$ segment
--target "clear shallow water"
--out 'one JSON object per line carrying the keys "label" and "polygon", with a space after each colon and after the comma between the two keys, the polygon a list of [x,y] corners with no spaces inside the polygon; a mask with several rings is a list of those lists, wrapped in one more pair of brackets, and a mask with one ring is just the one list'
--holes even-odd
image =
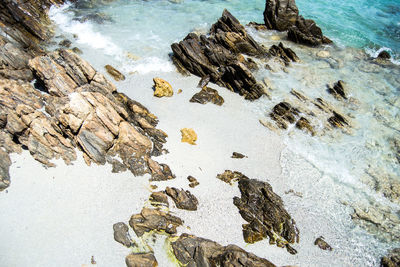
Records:
{"label": "clear shallow water", "polygon": [[[381,172],[390,172],[397,180],[400,176],[400,170],[390,145],[390,138],[399,137],[400,128],[399,95],[400,90],[399,69],[395,67],[381,67],[370,62],[363,51],[375,54],[382,49],[390,48],[397,58],[399,51],[399,19],[398,4],[393,1],[378,1],[370,3],[366,1],[315,1],[311,2],[298,0],[299,12],[306,17],[315,19],[326,35],[333,39],[338,46],[324,48],[332,54],[328,59],[317,58],[315,54],[321,49],[308,49],[287,42],[303,61],[288,68],[289,74],[282,71],[275,73],[259,71],[256,76],[261,80],[266,76],[274,83],[276,90],[272,92],[272,101],[261,99],[253,103],[244,103],[253,111],[254,117],[265,119],[273,106],[287,97],[292,88],[301,91],[311,98],[322,97],[340,110],[352,116],[355,127],[351,136],[335,131],[324,136],[313,138],[292,128],[282,135],[290,151],[283,153],[281,162],[286,183],[270,182],[282,194],[289,187],[303,192],[305,196],[300,206],[298,201],[284,196],[285,202],[294,216],[309,218],[301,221],[307,240],[312,243],[310,231],[320,229],[314,234],[323,234],[338,248],[335,257],[345,257],[335,265],[341,265],[357,259],[357,265],[375,265],[387,248],[396,245],[390,242],[382,242],[375,238],[380,233],[369,234],[350,220],[351,206],[379,204],[390,207],[395,213],[399,207],[361,182],[369,165]],[[122,90],[143,103],[158,115],[151,96],[147,99],[141,99],[141,94],[150,94],[142,84],[151,83],[151,76],[169,75],[169,81],[177,83],[181,78],[175,71],[169,59],[170,44],[181,40],[189,31],[206,32],[226,8],[244,24],[250,21],[262,22],[262,15],[265,1],[185,1],[178,3],[167,1],[130,1],[124,0],[87,10],[60,9],[52,11],[52,16],[59,27],[59,33],[70,39],[84,52],[83,57],[101,71],[106,63],[121,69],[128,77],[138,77],[134,83],[127,82],[116,84]],[[331,84],[340,79],[347,83],[350,95],[359,101],[360,105],[354,111],[326,94],[326,84]],[[104,13],[112,19],[101,24],[90,22],[80,23],[74,19],[94,11]],[[256,39],[267,46],[277,42],[270,36],[278,34],[273,32],[261,33],[250,31]],[[304,254],[292,262],[307,264]],[[328,265],[335,261],[331,256],[324,260]],[[320,224],[338,224],[325,227]],[[313,257],[320,257],[317,251]],[[149,79],[142,82],[140,77]],[[350,206],[342,205],[344,201]],[[71,34],[77,34],[75,39]]]}

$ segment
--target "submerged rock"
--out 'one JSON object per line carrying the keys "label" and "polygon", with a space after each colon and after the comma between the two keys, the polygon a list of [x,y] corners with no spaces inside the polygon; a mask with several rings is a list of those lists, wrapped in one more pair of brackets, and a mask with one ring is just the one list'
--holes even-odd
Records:
{"label": "submerged rock", "polygon": [[265,259],[257,257],[257,256],[242,249],[234,245],[222,246],[219,244],[210,240],[197,237],[192,235],[182,234],[179,238],[171,243],[172,251],[176,258],[182,266],[243,266],[266,267],[274,267],[275,265]]}
{"label": "submerged rock", "polygon": [[323,239],[325,238],[321,236],[319,237],[315,240],[314,245],[317,245],[320,249],[325,250],[333,251],[332,250],[334,249]]}
{"label": "submerged rock", "polygon": [[157,267],[158,265],[158,263],[153,253],[149,252],[147,253],[133,253],[128,255],[125,259],[125,260],[127,267]]}
{"label": "submerged rock", "polygon": [[290,243],[299,242],[299,232],[294,221],[284,207],[282,199],[278,195],[273,192],[272,188],[268,183],[242,177],[238,183],[242,198],[234,197],[234,204],[238,207],[240,214],[249,224],[243,225],[243,236],[246,243],[254,243],[268,237],[270,244],[275,244],[280,247],[286,247],[289,253],[295,254],[298,252],[290,246]]}
{"label": "submerged rock", "polygon": [[132,215],[131,220],[130,218],[129,224],[133,229],[138,237],[142,237],[145,232],[156,231],[163,231],[169,234],[176,234],[177,232],[176,228],[182,225],[183,221],[179,218],[159,210],[153,209],[143,208],[140,214]]}
{"label": "submerged rock", "polygon": [[132,245],[132,241],[128,231],[129,231],[129,228],[125,223],[121,222],[120,222],[113,225],[114,235],[114,240],[118,242],[127,247],[131,247]]}
{"label": "submerged rock", "polygon": [[108,74],[109,74],[113,77],[115,81],[120,81],[125,80],[125,76],[120,72],[116,69],[110,65],[106,65],[105,68]]}
{"label": "submerged rock", "polygon": [[171,197],[175,203],[175,204],[178,209],[182,209],[186,210],[195,211],[197,210],[198,202],[197,198],[193,195],[187,190],[180,189],[167,187],[165,191],[167,195]]}
{"label": "submerged rock", "polygon": [[392,57],[391,56],[387,51],[381,51],[378,56],[377,58],[381,59],[388,60]]}
{"label": "submerged rock", "polygon": [[217,90],[205,86],[201,89],[202,90],[191,97],[190,102],[195,103],[205,104],[209,102],[210,102],[216,105],[220,106],[224,103],[224,99],[219,95]]}
{"label": "submerged rock", "polygon": [[154,83],[154,87],[155,91],[154,92],[154,96],[158,97],[162,97],[166,96],[167,97],[171,97],[173,94],[173,90],[171,85],[166,81],[160,78],[153,78]]}
{"label": "submerged rock", "polygon": [[386,256],[382,257],[381,262],[381,267],[396,267],[400,266],[400,248],[396,248],[392,250]]}
{"label": "submerged rock", "polygon": [[184,142],[188,143],[192,145],[196,145],[197,137],[197,135],[193,129],[189,128],[184,128],[180,130],[182,135],[181,142]]}

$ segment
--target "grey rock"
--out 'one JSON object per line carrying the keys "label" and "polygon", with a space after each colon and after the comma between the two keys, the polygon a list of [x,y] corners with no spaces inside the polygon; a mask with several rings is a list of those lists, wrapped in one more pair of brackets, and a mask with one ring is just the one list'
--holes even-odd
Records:
{"label": "grey rock", "polygon": [[128,231],[129,231],[129,227],[124,223],[123,222],[119,222],[113,225],[114,234],[114,237],[115,241],[116,241],[127,247],[131,247],[132,245],[132,241]]}

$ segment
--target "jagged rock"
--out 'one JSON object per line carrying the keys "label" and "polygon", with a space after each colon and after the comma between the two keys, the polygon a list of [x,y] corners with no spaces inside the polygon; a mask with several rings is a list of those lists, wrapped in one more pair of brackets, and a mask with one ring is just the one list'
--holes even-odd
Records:
{"label": "jagged rock", "polygon": [[129,224],[133,229],[138,237],[141,237],[145,232],[156,231],[164,231],[169,234],[176,234],[177,232],[176,228],[182,225],[183,221],[179,218],[175,216],[166,213],[162,211],[153,209],[143,208],[140,214],[132,215],[131,220],[130,218]]}
{"label": "jagged rock", "polygon": [[264,13],[264,21],[267,28],[280,31],[284,31],[288,30],[291,26],[295,25],[299,12],[295,2],[295,0],[267,0]]}
{"label": "jagged rock", "polygon": [[323,239],[325,238],[321,236],[319,237],[315,240],[314,245],[317,245],[320,249],[325,250],[333,251],[332,250],[334,249]]}
{"label": "jagged rock", "polygon": [[163,96],[169,97],[173,96],[173,89],[171,85],[166,81],[160,78],[153,78],[155,91],[154,92],[154,96],[159,97],[165,97]]}
{"label": "jagged rock", "polygon": [[313,136],[316,134],[314,129],[311,125],[309,121],[309,120],[305,119],[307,118],[301,117],[296,123],[296,127],[301,130],[308,132]]}
{"label": "jagged rock", "polygon": [[167,195],[171,197],[175,203],[176,207],[179,209],[181,209],[193,211],[197,210],[198,202],[197,198],[193,195],[187,190],[186,191],[182,189],[180,190],[176,188],[173,188],[167,187],[165,191]]}
{"label": "jagged rock", "polygon": [[264,15],[264,20],[267,28],[282,31],[288,31],[288,38],[294,42],[314,46],[331,43],[332,41],[323,35],[321,30],[313,20],[303,18],[299,13],[295,0],[267,0]]}
{"label": "jagged rock", "polygon": [[205,75],[207,76],[202,77],[199,82],[197,86],[199,88],[203,88],[207,86],[207,85],[210,81],[210,75]]}
{"label": "jagged rock", "polygon": [[249,64],[247,60],[243,61],[243,54],[250,56],[267,57],[267,51],[249,36],[244,28],[235,17],[234,17],[225,9],[221,18],[211,27],[209,36],[199,36],[194,33],[188,34],[181,42],[172,44],[171,46],[173,53],[172,59],[180,72],[185,73],[189,72],[200,77],[210,77],[210,81],[242,95],[247,99],[252,100],[257,99],[263,95],[263,85],[257,82],[247,66]]}
{"label": "jagged rock", "polygon": [[298,62],[299,60],[298,56],[295,53],[292,49],[284,47],[282,43],[280,42],[278,46],[274,45],[271,46],[269,50],[269,53],[273,56],[281,58],[285,63],[287,65],[291,62]]}
{"label": "jagged rock", "polygon": [[299,115],[299,111],[295,108],[292,107],[289,103],[285,102],[282,102],[276,105],[275,105],[271,113],[270,112],[270,117],[277,123],[278,127],[282,128],[283,129],[287,129],[288,127],[288,123],[295,123],[296,121],[297,116]]}
{"label": "jagged rock", "polygon": [[335,111],[333,111],[333,116],[328,119],[328,122],[333,126],[337,128],[343,128],[350,125],[348,121],[344,116],[340,114]]}
{"label": "jagged rock", "polygon": [[242,154],[237,152],[233,152],[232,156],[231,157],[231,158],[238,159],[246,158],[248,157]]}
{"label": "jagged rock", "polygon": [[248,27],[252,27],[259,31],[263,31],[268,29],[266,25],[264,24],[262,24],[254,22],[251,22],[246,25]]}
{"label": "jagged rock", "polygon": [[192,235],[183,234],[176,240],[171,243],[173,253],[182,266],[242,266],[265,267],[274,267],[275,265],[265,259],[257,257],[257,256],[242,249],[234,245],[222,246],[219,244],[210,240],[197,237]]}
{"label": "jagged rock", "polygon": [[229,170],[225,170],[225,172],[217,175],[217,178],[225,182],[225,183],[229,183],[231,185],[234,183],[232,182],[240,181],[240,179],[248,179],[246,176],[239,172],[235,171],[233,172]]}
{"label": "jagged rock", "polygon": [[163,192],[153,192],[150,196],[149,198],[151,205],[158,207],[158,206],[162,206],[169,207],[169,204],[167,195]]}
{"label": "jagged rock", "polygon": [[70,40],[66,39],[63,40],[59,42],[59,46],[65,47],[68,48],[71,46],[72,42]]}
{"label": "jagged rock", "polygon": [[11,161],[8,154],[0,148],[0,191],[4,190],[5,189],[10,185],[10,181],[9,168],[11,165]]}
{"label": "jagged rock", "polygon": [[341,100],[343,99],[347,99],[347,93],[346,95],[345,85],[343,81],[341,80],[337,81],[339,82],[334,83],[334,84],[332,87],[328,85],[327,84],[328,92],[331,94],[337,99]]}
{"label": "jagged rock", "polygon": [[114,234],[114,237],[115,241],[116,241],[127,247],[131,247],[132,245],[132,241],[128,231],[129,231],[129,227],[124,223],[123,222],[119,222],[113,225]]}
{"label": "jagged rock", "polygon": [[129,254],[125,259],[125,260],[127,267],[157,267],[158,265],[158,263],[153,253],[131,253],[133,254]]}
{"label": "jagged rock", "polygon": [[125,80],[125,76],[120,72],[116,69],[110,65],[106,65],[105,68],[108,73],[109,74],[113,77],[115,81],[120,81]]}
{"label": "jagged rock", "polygon": [[210,102],[216,105],[220,106],[224,103],[224,99],[219,95],[217,90],[205,86],[201,89],[202,90],[191,97],[190,102],[195,103],[205,104],[209,102]]}
{"label": "jagged rock", "polygon": [[190,183],[189,185],[192,189],[193,188],[199,185],[199,183],[196,178],[192,176],[188,176],[187,178]]}
{"label": "jagged rock", "polygon": [[385,51],[381,51],[378,56],[377,58],[381,59],[388,60],[392,57],[391,56],[388,52],[384,50]]}
{"label": "jagged rock", "polygon": [[269,237],[270,244],[276,244],[280,247],[286,247],[289,253],[295,254],[298,252],[290,246],[290,243],[299,242],[299,232],[294,221],[284,207],[282,199],[272,191],[272,187],[268,183],[259,181],[254,179],[241,178],[238,183],[242,198],[234,197],[234,203],[238,208],[241,215],[249,224],[243,225],[243,234],[244,240],[248,243],[253,243],[263,239]]}
{"label": "jagged rock", "polygon": [[184,142],[188,143],[192,145],[196,145],[197,137],[197,135],[193,129],[189,128],[184,128],[180,130],[182,135],[181,142]]}
{"label": "jagged rock", "polygon": [[381,267],[396,267],[400,266],[400,248],[396,248],[392,250],[385,256],[381,258]]}

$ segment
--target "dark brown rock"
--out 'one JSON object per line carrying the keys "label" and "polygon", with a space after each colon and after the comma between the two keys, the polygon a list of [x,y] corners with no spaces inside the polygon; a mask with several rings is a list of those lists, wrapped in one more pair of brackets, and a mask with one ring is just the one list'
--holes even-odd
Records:
{"label": "dark brown rock", "polygon": [[125,260],[127,267],[157,267],[158,265],[157,261],[153,253],[131,253],[133,254],[129,254],[125,259]]}
{"label": "dark brown rock", "polygon": [[176,234],[177,230],[176,229],[177,227],[182,225],[183,221],[179,218],[175,216],[171,215],[159,210],[153,209],[143,208],[140,214],[132,215],[131,220],[130,218],[129,224],[133,229],[138,237],[141,237],[145,232],[158,231],[164,231],[169,234]]}
{"label": "dark brown rock", "polygon": [[196,178],[192,176],[188,176],[187,178],[190,183],[189,185],[192,189],[193,188],[199,185],[199,183]]}
{"label": "dark brown rock", "polygon": [[311,46],[317,46],[323,44],[328,44],[333,42],[328,38],[322,35],[322,31],[316,24],[313,20],[305,19],[301,16],[299,16],[296,22],[296,25],[289,28],[288,33],[288,39],[294,42]]}
{"label": "dark brown rock", "polygon": [[273,56],[281,58],[286,64],[287,65],[291,62],[298,62],[299,60],[298,56],[296,54],[292,49],[284,47],[282,43],[280,42],[278,46],[274,45],[271,46],[269,50],[269,53]]}
{"label": "dark brown rock", "polygon": [[238,159],[246,158],[248,157],[242,154],[237,152],[233,152],[232,156],[231,157],[231,158]]}
{"label": "dark brown rock", "polygon": [[321,236],[319,237],[315,240],[314,245],[317,245],[320,249],[325,250],[333,251],[332,250],[334,249],[323,239],[325,238]]}
{"label": "dark brown rock", "polygon": [[242,95],[247,99],[252,100],[257,99],[264,94],[263,85],[257,82],[255,78],[250,71],[248,66],[253,65],[246,61],[241,60],[243,54],[250,56],[264,57],[267,56],[267,51],[249,36],[243,26],[225,9],[222,16],[211,28],[209,37],[199,36],[194,33],[188,34],[181,42],[172,44],[171,46],[173,53],[172,59],[180,72],[185,73],[191,73],[200,77],[209,77],[210,81]]}
{"label": "dark brown rock", "polygon": [[69,48],[71,46],[72,42],[70,40],[66,39],[65,39],[61,41],[60,41],[58,45],[62,47]]}
{"label": "dark brown rock", "polygon": [[167,195],[171,197],[175,203],[176,207],[179,209],[189,210],[193,211],[197,210],[198,202],[197,198],[193,195],[187,190],[186,191],[182,189],[180,190],[176,188],[173,188],[167,187],[165,191]]}
{"label": "dark brown rock", "polygon": [[114,237],[115,241],[116,241],[127,247],[131,247],[132,245],[132,241],[128,231],[129,231],[129,227],[124,223],[122,222],[120,222],[113,225],[114,235]]}
{"label": "dark brown rock", "polygon": [[331,94],[337,99],[341,100],[343,99],[347,99],[347,93],[346,95],[345,85],[343,81],[341,80],[337,81],[339,82],[334,83],[334,84],[332,87],[328,85],[327,84],[328,92]]}
{"label": "dark brown rock", "polygon": [[387,51],[381,51],[378,56],[377,58],[381,59],[388,60],[392,57],[391,56]]}
{"label": "dark brown rock", "polygon": [[234,172],[229,170],[225,170],[225,172],[217,175],[217,178],[225,182],[225,183],[229,183],[231,185],[234,183],[232,182],[240,181],[240,179],[248,179],[246,176],[239,172],[235,171]]}
{"label": "dark brown rock", "polygon": [[333,126],[337,128],[343,128],[347,126],[349,126],[349,122],[347,120],[344,116],[340,114],[335,111],[333,111],[333,116],[328,119],[328,122]]}
{"label": "dark brown rock", "polygon": [[392,250],[386,256],[382,257],[381,262],[381,267],[396,267],[400,266],[400,248],[396,248]]}
{"label": "dark brown rock", "polygon": [[235,245],[222,246],[219,244],[210,240],[197,237],[192,235],[183,234],[176,240],[171,243],[173,253],[182,266],[240,266],[263,267],[273,267],[275,265],[265,259],[257,257],[255,254],[249,253]]}
{"label": "dark brown rock", "polygon": [[113,77],[115,81],[120,81],[125,80],[125,76],[120,72],[116,69],[110,65],[106,65],[105,68],[107,70],[108,74],[109,74]]}
{"label": "dark brown rock", "polygon": [[284,31],[288,30],[291,26],[295,25],[299,12],[295,2],[295,0],[267,0],[264,13],[264,21],[267,28],[280,31]]}
{"label": "dark brown rock", "polygon": [[306,132],[309,132],[313,137],[316,134],[314,129],[311,125],[310,123],[306,118],[302,117],[296,122],[296,126],[297,128]]}
{"label": "dark brown rock", "polygon": [[216,105],[220,106],[224,103],[224,99],[219,95],[217,90],[205,86],[201,89],[202,90],[191,97],[190,102],[195,103],[205,104],[209,102],[210,102]]}
{"label": "dark brown rock", "polygon": [[289,103],[285,102],[282,102],[276,105],[275,105],[271,113],[270,112],[270,117],[277,123],[278,127],[283,129],[287,129],[288,125],[288,123],[295,123],[298,115],[299,115],[299,111],[295,108],[292,107]]}
{"label": "dark brown rock", "polygon": [[169,204],[167,195],[163,192],[153,192],[150,196],[149,198],[151,205],[158,207],[158,206],[162,206],[169,207]]}
{"label": "dark brown rock", "polygon": [[290,246],[290,243],[298,242],[299,238],[299,232],[294,221],[285,209],[281,198],[272,191],[272,187],[267,183],[252,179],[241,178],[239,181],[239,187],[241,194],[241,198],[235,197],[234,199],[234,203],[238,208],[241,215],[249,224],[243,225],[243,234],[244,238],[247,243],[254,243],[264,238],[268,237],[271,244],[276,244],[280,247],[285,247],[292,255],[298,252]]}

